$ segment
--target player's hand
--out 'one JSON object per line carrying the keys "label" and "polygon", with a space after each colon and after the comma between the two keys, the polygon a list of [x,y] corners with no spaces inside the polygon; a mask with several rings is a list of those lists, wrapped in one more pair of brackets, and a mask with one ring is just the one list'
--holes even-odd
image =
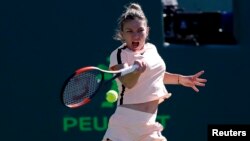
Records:
{"label": "player's hand", "polygon": [[137,60],[133,63],[136,65],[138,65],[138,67],[136,71],[137,72],[142,73],[146,70],[146,66],[147,66],[145,62],[141,60]]}
{"label": "player's hand", "polygon": [[180,76],[179,79],[179,83],[184,86],[189,87],[191,87],[194,91],[199,92],[199,89],[195,86],[200,86],[204,87],[206,82],[207,82],[207,80],[199,77],[203,74],[204,74],[204,71],[203,70],[193,75],[187,76]]}

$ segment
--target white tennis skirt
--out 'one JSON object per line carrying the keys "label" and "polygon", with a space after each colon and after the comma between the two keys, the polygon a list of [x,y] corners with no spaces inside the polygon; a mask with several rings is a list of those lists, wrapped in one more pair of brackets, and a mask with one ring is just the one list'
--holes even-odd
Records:
{"label": "white tennis skirt", "polygon": [[156,122],[156,120],[157,112],[153,114],[139,111],[123,107],[118,106],[114,114],[110,117],[109,122],[108,128],[106,132],[102,141],[168,141],[165,137],[161,135],[161,131],[163,130],[163,126],[160,123]]}

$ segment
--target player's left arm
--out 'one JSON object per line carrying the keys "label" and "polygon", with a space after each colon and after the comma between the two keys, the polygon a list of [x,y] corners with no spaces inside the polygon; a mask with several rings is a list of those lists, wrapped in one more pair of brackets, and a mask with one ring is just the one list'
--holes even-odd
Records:
{"label": "player's left arm", "polygon": [[186,76],[184,75],[178,74],[167,72],[165,72],[164,77],[164,84],[175,84],[179,85],[177,84],[187,87],[191,87],[194,91],[199,92],[199,88],[198,90],[197,86],[201,86],[204,87],[206,82],[207,82],[207,80],[199,77],[203,74],[204,74],[204,71],[203,70],[196,73],[197,74],[191,75]]}

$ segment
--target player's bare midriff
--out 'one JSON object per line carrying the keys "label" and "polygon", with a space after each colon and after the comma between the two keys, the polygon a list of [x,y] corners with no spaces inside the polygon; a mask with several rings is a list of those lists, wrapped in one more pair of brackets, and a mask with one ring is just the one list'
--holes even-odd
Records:
{"label": "player's bare midriff", "polygon": [[133,104],[129,104],[119,105],[122,107],[129,108],[135,110],[144,112],[149,113],[150,113],[154,114],[157,110],[159,104],[159,100],[156,100],[152,101],[143,103]]}

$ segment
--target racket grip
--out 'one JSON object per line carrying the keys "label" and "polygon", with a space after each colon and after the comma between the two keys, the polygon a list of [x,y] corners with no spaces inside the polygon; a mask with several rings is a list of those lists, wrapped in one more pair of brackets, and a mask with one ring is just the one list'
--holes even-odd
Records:
{"label": "racket grip", "polygon": [[130,73],[135,71],[135,70],[139,68],[139,66],[135,64],[130,66],[126,68],[123,68],[125,69],[121,72],[121,76],[123,76]]}

